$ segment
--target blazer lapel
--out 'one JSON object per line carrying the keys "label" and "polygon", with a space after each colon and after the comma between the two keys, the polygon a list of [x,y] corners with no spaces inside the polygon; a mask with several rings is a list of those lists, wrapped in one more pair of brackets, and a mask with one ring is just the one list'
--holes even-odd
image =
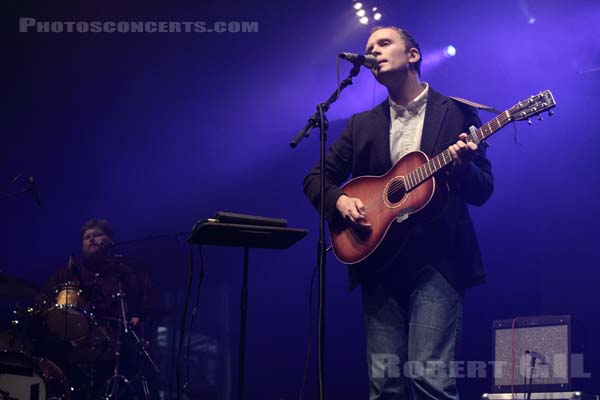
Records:
{"label": "blazer lapel", "polygon": [[440,133],[440,129],[446,116],[448,110],[447,99],[430,88],[426,110],[421,142],[421,151],[430,156],[435,156],[433,153]]}

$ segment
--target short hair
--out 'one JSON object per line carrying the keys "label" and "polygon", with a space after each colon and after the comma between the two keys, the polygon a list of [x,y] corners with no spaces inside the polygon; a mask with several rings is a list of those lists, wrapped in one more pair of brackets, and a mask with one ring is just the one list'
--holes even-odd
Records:
{"label": "short hair", "polygon": [[412,35],[407,30],[393,26],[377,26],[371,30],[370,34],[382,29],[390,29],[396,31],[400,36],[403,39],[406,49],[415,48],[419,51],[420,59],[416,63],[412,63],[411,66],[413,66],[418,75],[421,76],[421,72],[422,54],[421,49],[418,43]]}
{"label": "short hair", "polygon": [[93,228],[97,228],[103,231],[106,235],[112,239],[114,235],[112,227],[108,221],[104,219],[92,218],[84,224],[81,230],[81,235],[82,239],[86,231]]}

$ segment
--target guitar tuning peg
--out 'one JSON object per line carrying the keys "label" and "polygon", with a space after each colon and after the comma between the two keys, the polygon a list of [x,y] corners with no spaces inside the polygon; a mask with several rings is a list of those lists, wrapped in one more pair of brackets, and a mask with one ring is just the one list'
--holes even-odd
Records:
{"label": "guitar tuning peg", "polygon": [[532,123],[531,119],[528,119],[527,122],[531,127]]}
{"label": "guitar tuning peg", "polygon": [[537,117],[537,118],[539,121],[543,121],[543,118],[541,114],[540,113]]}
{"label": "guitar tuning peg", "polygon": [[548,113],[548,114],[551,118],[554,114],[554,111],[552,110],[551,109]]}

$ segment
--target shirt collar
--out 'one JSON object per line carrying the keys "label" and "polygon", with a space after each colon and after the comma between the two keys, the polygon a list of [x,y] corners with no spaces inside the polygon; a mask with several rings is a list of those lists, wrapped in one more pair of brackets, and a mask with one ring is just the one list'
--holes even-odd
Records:
{"label": "shirt collar", "polygon": [[408,103],[406,107],[395,103],[390,97],[388,97],[390,106],[391,115],[392,119],[399,117],[411,115],[414,116],[420,114],[425,108],[427,101],[429,89],[429,84],[423,81],[422,85],[424,89],[421,93]]}

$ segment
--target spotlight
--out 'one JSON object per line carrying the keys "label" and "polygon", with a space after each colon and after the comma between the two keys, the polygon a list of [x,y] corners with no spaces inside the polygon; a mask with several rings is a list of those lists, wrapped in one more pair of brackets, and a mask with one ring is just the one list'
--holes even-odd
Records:
{"label": "spotlight", "polygon": [[536,22],[536,18],[534,17],[529,17],[528,22],[530,24],[534,24]]}
{"label": "spotlight", "polygon": [[381,10],[378,4],[378,0],[353,0],[352,2],[355,13],[360,23],[364,25],[368,25],[371,24],[371,21],[379,21],[382,19],[382,15]]}
{"label": "spotlight", "polygon": [[456,49],[454,46],[450,45],[446,47],[443,52],[446,57],[454,57],[456,54]]}

